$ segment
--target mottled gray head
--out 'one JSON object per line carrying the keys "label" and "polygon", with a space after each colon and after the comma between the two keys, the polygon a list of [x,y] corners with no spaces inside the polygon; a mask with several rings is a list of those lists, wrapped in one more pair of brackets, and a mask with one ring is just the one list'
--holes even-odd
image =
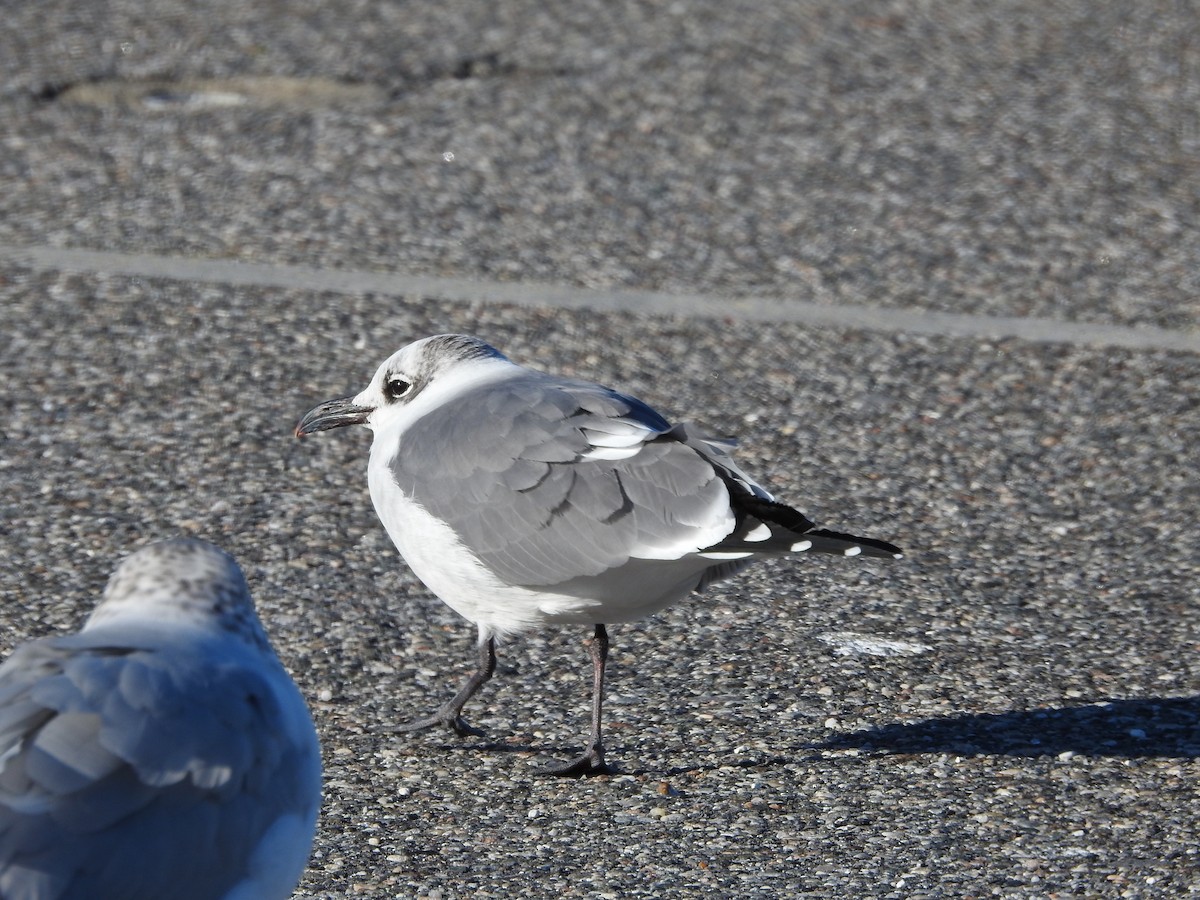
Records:
{"label": "mottled gray head", "polygon": [[154,543],[132,554],[121,563],[110,578],[101,601],[85,624],[85,629],[128,621],[168,624],[187,624],[215,629],[236,634],[258,646],[268,645],[241,569],[232,557],[208,542],[192,538],[178,538]]}
{"label": "mottled gray head", "polygon": [[394,420],[394,414],[416,402],[432,385],[443,383],[449,391],[457,384],[456,373],[468,378],[480,363],[509,363],[504,355],[479,338],[460,334],[444,334],[421,339],[400,349],[380,365],[367,388],[355,396],[339,398],[322,403],[305,414],[294,430],[298,437],[350,424],[365,424],[377,429],[382,421]]}

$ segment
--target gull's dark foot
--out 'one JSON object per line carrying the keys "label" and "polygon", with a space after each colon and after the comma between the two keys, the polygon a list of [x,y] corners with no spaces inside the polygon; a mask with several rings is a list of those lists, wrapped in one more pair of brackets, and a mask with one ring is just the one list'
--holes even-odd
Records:
{"label": "gull's dark foot", "polygon": [[431,715],[411,722],[378,726],[371,730],[380,733],[407,733],[441,727],[448,729],[460,736],[482,736],[487,733],[483,730],[470,725],[462,718],[457,709],[449,708],[442,708]]}
{"label": "gull's dark foot", "polygon": [[576,760],[566,764],[554,765],[539,770],[539,774],[548,776],[567,777],[587,777],[591,776],[613,774],[615,770],[605,763],[603,749],[600,745],[596,744]]}
{"label": "gull's dark foot", "polygon": [[609,644],[606,627],[602,624],[596,624],[591,645],[591,654],[593,665],[593,704],[591,728],[588,747],[580,758],[564,765],[553,766],[540,770],[540,774],[563,777],[584,777],[598,775],[611,774],[615,771],[605,763],[601,732],[601,721],[604,673]]}
{"label": "gull's dark foot", "polygon": [[459,736],[482,736],[486,734],[484,730],[468,725],[461,716],[462,709],[482,684],[491,678],[494,672],[496,663],[495,652],[495,638],[488,637],[479,643],[479,665],[477,670],[468,678],[454,698],[447,702],[431,715],[411,722],[387,727],[379,730],[405,733],[440,727],[447,728]]}
{"label": "gull's dark foot", "polygon": [[422,719],[387,727],[389,731],[404,733],[414,732],[439,727],[447,728],[460,736],[482,736],[486,734],[485,730],[469,725],[457,712],[440,710]]}

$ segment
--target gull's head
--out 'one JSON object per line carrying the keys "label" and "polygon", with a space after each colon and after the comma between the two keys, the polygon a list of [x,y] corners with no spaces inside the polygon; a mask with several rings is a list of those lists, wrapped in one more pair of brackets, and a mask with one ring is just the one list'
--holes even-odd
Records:
{"label": "gull's head", "polygon": [[297,437],[352,424],[365,424],[376,432],[411,415],[418,400],[428,400],[439,392],[437,387],[450,387],[459,383],[461,377],[469,378],[495,362],[510,365],[502,353],[476,337],[458,334],[444,334],[421,339],[398,350],[380,365],[368,386],[357,395],[326,401],[307,412],[296,426],[295,433]]}
{"label": "gull's head", "polygon": [[84,630],[128,622],[150,623],[161,625],[184,624],[232,633],[257,646],[268,646],[242,571],[233,558],[208,542],[192,538],[178,538],[154,543],[137,551],[122,561],[110,578],[100,602],[85,624]]}

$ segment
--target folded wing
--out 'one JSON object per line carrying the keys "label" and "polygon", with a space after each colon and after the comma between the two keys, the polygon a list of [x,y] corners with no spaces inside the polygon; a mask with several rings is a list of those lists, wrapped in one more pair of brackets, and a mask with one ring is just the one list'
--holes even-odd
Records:
{"label": "folded wing", "polygon": [[[199,658],[202,648],[174,647],[160,651],[137,643],[103,641],[100,635],[88,633],[36,642],[19,648],[0,669],[0,897],[21,896],[36,883],[44,897],[213,897],[254,876],[255,850],[264,835],[281,821],[296,833],[299,843],[310,840],[320,773],[315,737],[304,734],[291,698],[265,673],[235,652],[226,659]],[[302,867],[308,845],[296,848]]]}
{"label": "folded wing", "polygon": [[636,559],[677,559],[722,540],[735,525],[726,480],[733,476],[704,455],[705,443],[692,441],[682,427],[674,427],[644,403],[588,382],[569,382],[529,372],[499,387],[493,385],[455,400],[453,416],[432,414],[407,429],[391,468],[398,486],[435,516],[447,522],[463,541],[501,580],[514,585],[547,586],[606,571]]}

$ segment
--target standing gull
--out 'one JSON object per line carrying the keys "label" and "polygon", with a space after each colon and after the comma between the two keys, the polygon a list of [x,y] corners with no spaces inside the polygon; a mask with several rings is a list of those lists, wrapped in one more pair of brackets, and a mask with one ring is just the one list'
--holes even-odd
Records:
{"label": "standing gull", "polygon": [[238,566],[228,555],[200,539],[176,539],[153,544],[128,557],[112,575],[103,597],[79,633],[22,644],[0,668],[0,895],[8,900],[164,900],[282,900],[290,895],[301,875],[311,847],[320,799],[320,754],[315,730],[302,696],[271,649]]}
{"label": "standing gull", "polygon": [[601,737],[601,712],[608,639],[605,624],[637,620],[744,568],[755,558],[808,551],[898,559],[900,551],[890,543],[817,529],[802,513],[775,501],[731,460],[731,442],[700,437],[687,425],[672,425],[644,402],[593,383],[556,377],[516,365],[483,341],[466,335],[440,335],[413,342],[385,360],[361,394],[326,402],[307,412],[296,427],[297,437],[349,424],[366,424],[374,434],[368,470],[371,497],[383,525],[414,573],[449,606],[479,627],[478,667],[455,697],[430,716],[400,727],[406,731],[445,725],[460,734],[477,733],[460,717],[463,706],[495,670],[495,638],[545,625],[592,624],[593,706],[590,738],[581,758],[548,771],[573,776],[607,771]]}

